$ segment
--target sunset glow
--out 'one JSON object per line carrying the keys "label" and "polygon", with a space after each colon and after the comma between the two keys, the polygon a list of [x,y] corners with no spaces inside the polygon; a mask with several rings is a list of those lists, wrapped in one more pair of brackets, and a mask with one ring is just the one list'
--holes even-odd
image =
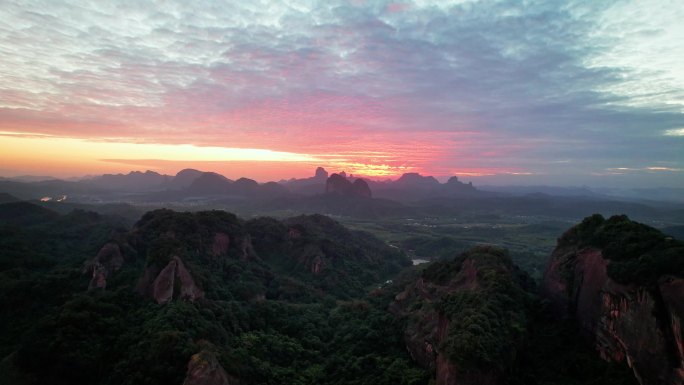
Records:
{"label": "sunset glow", "polygon": [[638,171],[623,174],[618,183],[636,186],[657,174],[659,184],[684,186],[684,74],[679,65],[684,59],[684,6],[679,2],[568,2],[561,5],[547,2],[431,1],[388,2],[384,1],[267,2],[261,5],[239,2],[231,4],[168,2],[91,3],[39,0],[4,3],[0,10],[0,160],[0,176],[28,174],[70,176],[150,169],[172,174],[187,166],[221,172],[232,178],[248,176],[261,181],[308,176],[316,166],[375,178],[395,178],[408,171],[445,178],[454,175],[494,183],[609,183],[594,176],[625,166]]}

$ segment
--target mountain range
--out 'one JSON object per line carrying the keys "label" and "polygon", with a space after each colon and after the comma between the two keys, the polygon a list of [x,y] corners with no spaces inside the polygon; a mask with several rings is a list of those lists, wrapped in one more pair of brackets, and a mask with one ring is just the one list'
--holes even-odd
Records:
{"label": "mountain range", "polygon": [[682,323],[684,294],[684,243],[624,216],[589,216],[562,234],[548,260],[547,270],[539,286],[513,262],[505,248],[481,245],[431,263],[412,267],[406,253],[368,233],[352,230],[321,214],[276,219],[267,217],[244,219],[223,211],[178,212],[166,209],[148,211],[131,227],[122,226],[115,218],[81,210],[62,215],[29,202],[0,203],[0,295],[0,310],[9,317],[0,318],[0,376],[6,384],[149,383],[210,384],[317,383],[478,385],[599,383],[607,385],[684,384],[684,363]]}

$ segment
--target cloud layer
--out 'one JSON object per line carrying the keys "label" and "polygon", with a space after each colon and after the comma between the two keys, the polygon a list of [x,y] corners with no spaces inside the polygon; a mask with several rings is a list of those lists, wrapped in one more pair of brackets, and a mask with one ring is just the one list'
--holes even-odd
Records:
{"label": "cloud layer", "polygon": [[[356,171],[385,169],[389,174],[410,170],[434,174],[534,174],[553,182],[568,174],[588,176],[621,168],[650,172],[684,169],[684,29],[684,5],[677,1],[635,1],[613,2],[416,0],[399,3],[384,1],[296,1],[204,2],[162,1],[80,2],[74,1],[5,1],[0,8],[0,131],[53,135],[62,137],[152,143],[265,149],[312,156]],[[640,172],[633,171],[628,176],[638,184]],[[667,171],[683,182],[683,173]]]}

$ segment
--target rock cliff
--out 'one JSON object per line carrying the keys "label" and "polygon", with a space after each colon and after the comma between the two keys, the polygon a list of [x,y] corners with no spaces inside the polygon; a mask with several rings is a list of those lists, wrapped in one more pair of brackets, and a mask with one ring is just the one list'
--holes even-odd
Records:
{"label": "rock cliff", "polygon": [[543,280],[543,294],[550,299],[559,316],[576,318],[582,328],[593,342],[596,349],[604,360],[624,363],[630,367],[639,384],[684,384],[684,353],[681,323],[684,316],[684,280],[668,273],[677,273],[680,267],[666,258],[682,251],[681,245],[652,229],[630,221],[625,217],[614,217],[608,220],[594,215],[564,234],[553,253]]}
{"label": "rock cliff", "polygon": [[435,371],[435,382],[439,385],[503,384],[508,371],[512,368],[516,351],[524,339],[525,317],[522,311],[525,296],[520,274],[510,261],[505,251],[490,247],[477,247],[448,262],[436,262],[425,270],[422,276],[399,293],[390,307],[391,312],[406,319],[405,342],[412,359],[425,368]]}
{"label": "rock cliff", "polygon": [[85,268],[86,272],[91,273],[92,277],[88,289],[106,289],[107,278],[112,274],[120,269],[124,263],[124,259],[118,244],[114,242],[109,242],[104,245],[93,259],[87,262]]}
{"label": "rock cliff", "polygon": [[182,261],[178,256],[174,256],[171,260],[156,276],[153,281],[149,281],[154,275],[155,266],[148,266],[139,285],[146,294],[150,295],[158,304],[164,304],[169,302],[174,299],[186,300],[191,302],[203,297],[204,293],[197,285]]}

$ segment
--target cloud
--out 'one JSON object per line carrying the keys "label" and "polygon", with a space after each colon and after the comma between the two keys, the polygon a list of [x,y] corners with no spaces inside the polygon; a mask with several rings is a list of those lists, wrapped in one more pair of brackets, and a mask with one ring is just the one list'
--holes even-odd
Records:
{"label": "cloud", "polygon": [[680,130],[684,125],[684,73],[678,64],[684,61],[684,31],[679,22],[684,16],[684,8],[675,0],[664,6],[645,1],[620,2],[472,1],[329,1],[200,2],[191,4],[179,1],[114,3],[61,1],[9,1],[0,11],[0,129],[89,139],[123,137],[139,142],[267,149],[320,156],[336,154],[351,164],[406,167],[437,174],[480,168],[504,172],[561,175],[568,172],[589,174],[610,168],[667,162],[671,168],[684,168]]}
{"label": "cloud", "polygon": [[669,136],[684,136],[684,128],[677,128],[675,129],[670,129],[665,131],[664,135]]}

